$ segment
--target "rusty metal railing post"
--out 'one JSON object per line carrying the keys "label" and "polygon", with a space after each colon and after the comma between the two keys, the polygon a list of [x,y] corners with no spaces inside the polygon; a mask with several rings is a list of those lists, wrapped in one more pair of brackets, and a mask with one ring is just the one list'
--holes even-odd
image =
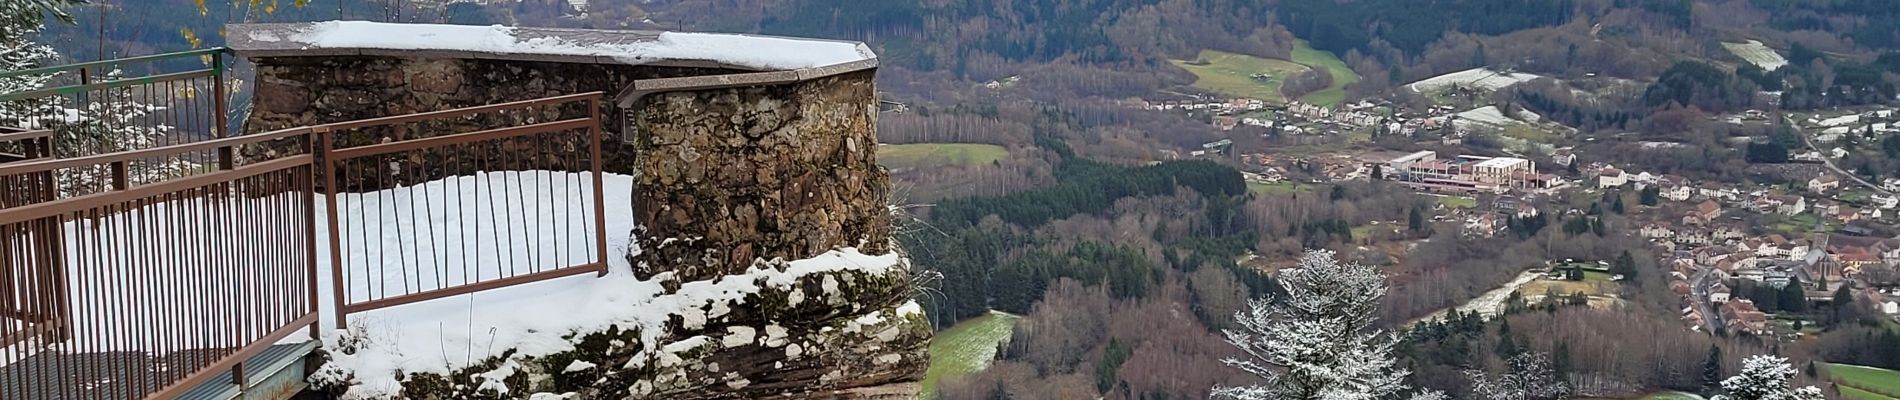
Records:
{"label": "rusty metal railing post", "polygon": [[317,157],[321,173],[324,177],[323,191],[325,196],[326,212],[332,281],[332,294],[334,317],[336,321],[335,329],[347,329],[346,308],[344,273],[340,233],[337,181],[335,175],[332,132],[329,126],[312,127],[312,134],[317,142]]}
{"label": "rusty metal railing post", "polygon": [[601,112],[601,95],[589,99],[586,104],[590,113],[589,138],[591,142],[591,171],[593,182],[593,194],[595,219],[596,253],[597,261],[600,265],[597,276],[606,276],[609,272],[609,266],[604,213],[605,209],[604,198],[603,165],[602,155],[603,151]]}
{"label": "rusty metal railing post", "polygon": [[[321,161],[314,160],[306,166],[301,177],[296,178],[303,196],[305,234],[307,299],[311,312],[320,312],[320,289],[318,283],[318,273],[319,258],[315,216],[316,206],[315,202],[316,194],[316,171]],[[304,134],[304,152],[328,160],[317,152],[318,134],[313,128]],[[312,322],[308,331],[314,341],[321,338],[320,323]]]}
{"label": "rusty metal railing post", "polygon": [[[227,103],[226,70],[224,63],[224,53],[220,52],[211,54],[213,71],[211,76],[213,80],[214,104],[213,112],[215,125],[214,130],[216,138],[230,138]],[[220,170],[229,170],[234,168],[235,160],[233,146],[224,146],[217,149],[217,159]]]}

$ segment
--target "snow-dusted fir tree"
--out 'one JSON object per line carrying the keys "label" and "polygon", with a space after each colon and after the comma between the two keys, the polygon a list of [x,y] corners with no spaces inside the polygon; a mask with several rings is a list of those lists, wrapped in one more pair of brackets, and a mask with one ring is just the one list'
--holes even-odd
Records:
{"label": "snow-dusted fir tree", "polygon": [[1286,270],[1279,277],[1287,295],[1278,299],[1251,299],[1248,309],[1235,314],[1238,329],[1226,330],[1227,341],[1242,350],[1247,357],[1222,360],[1227,364],[1261,378],[1264,382],[1251,386],[1215,388],[1215,397],[1249,400],[1371,400],[1388,398],[1407,387],[1403,382],[1409,371],[1396,366],[1391,352],[1395,338],[1371,327],[1376,307],[1387,289],[1382,274],[1372,266],[1339,262],[1330,250],[1313,250],[1302,256],[1297,269]]}
{"label": "snow-dusted fir tree", "polygon": [[1720,385],[1725,394],[1716,396],[1711,400],[1820,400],[1824,398],[1820,389],[1812,386],[1793,388],[1790,380],[1798,372],[1785,358],[1769,355],[1756,355],[1745,359],[1742,371],[1737,374],[1722,381]]}
{"label": "snow-dusted fir tree", "polygon": [[1558,377],[1548,357],[1541,353],[1523,353],[1506,360],[1507,372],[1493,376],[1479,370],[1467,370],[1466,374],[1472,379],[1472,394],[1478,398],[1492,400],[1548,400],[1563,399],[1571,393],[1568,383]]}
{"label": "snow-dusted fir tree", "polygon": [[[27,14],[37,16],[41,11],[24,3],[0,2],[0,18],[0,71],[18,71],[40,67],[43,63],[58,56],[52,48],[32,41],[42,27],[40,19],[21,16]],[[41,127],[42,121],[57,114],[60,108],[54,98],[0,102],[0,126]],[[53,76],[36,74],[19,76],[0,76],[0,93],[16,93],[42,88]]]}

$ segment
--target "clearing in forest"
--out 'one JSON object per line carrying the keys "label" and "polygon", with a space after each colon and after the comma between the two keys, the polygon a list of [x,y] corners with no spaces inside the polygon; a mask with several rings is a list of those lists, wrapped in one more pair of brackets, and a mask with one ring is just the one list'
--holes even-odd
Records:
{"label": "clearing in forest", "polygon": [[878,163],[892,170],[902,170],[919,168],[926,169],[952,165],[961,166],[977,166],[988,165],[1004,158],[1009,154],[1003,146],[987,144],[955,143],[918,143],[912,144],[880,145],[877,152]]}
{"label": "clearing in forest", "polygon": [[1193,87],[1231,96],[1258,99],[1271,103],[1282,103],[1286,101],[1281,92],[1281,87],[1285,79],[1293,75],[1307,71],[1308,67],[1289,61],[1211,50],[1204,50],[1199,53],[1198,60],[1170,60],[1171,63],[1197,75]]}
{"label": "clearing in forest", "polygon": [[936,386],[942,379],[975,373],[987,368],[994,357],[998,344],[1008,340],[1012,332],[1014,323],[1022,317],[1005,313],[992,311],[988,314],[959,323],[934,335],[929,346],[931,363],[921,384],[924,396],[931,396],[935,391]]}
{"label": "clearing in forest", "polygon": [[1313,68],[1322,68],[1328,71],[1332,76],[1332,84],[1325,89],[1313,92],[1299,97],[1300,101],[1311,104],[1330,107],[1343,101],[1345,97],[1344,87],[1359,81],[1362,78],[1349,68],[1340,58],[1329,52],[1312,48],[1305,40],[1297,40],[1292,51],[1293,62]]}
{"label": "clearing in forest", "polygon": [[1722,46],[1735,55],[1747,62],[1767,71],[1773,71],[1789,63],[1786,59],[1757,40],[1750,40],[1745,43],[1735,43],[1723,42]]}

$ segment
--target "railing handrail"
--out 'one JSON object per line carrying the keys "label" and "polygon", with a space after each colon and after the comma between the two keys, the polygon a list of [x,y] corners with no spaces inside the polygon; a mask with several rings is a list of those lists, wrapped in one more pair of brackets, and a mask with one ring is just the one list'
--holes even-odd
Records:
{"label": "railing handrail", "polygon": [[119,162],[147,159],[162,156],[270,141],[308,134],[312,127],[297,127],[257,134],[215,139],[158,147],[69,158],[34,160],[0,165],[0,176],[13,175]]}
{"label": "railing handrail", "polygon": [[221,68],[206,68],[195,70],[105,81],[76,85],[71,85],[39,89],[14,93],[0,94],[0,101],[11,101],[56,95],[63,95],[80,93],[88,91],[143,84],[217,76],[222,73]]}
{"label": "railing handrail", "polygon": [[216,54],[229,53],[230,49],[223,47],[215,47],[204,49],[121,58],[43,67],[21,70],[0,72],[0,78],[27,75],[38,75],[55,73],[78,69],[134,62],[154,61],[159,60]]}
{"label": "railing handrail", "polygon": [[230,181],[299,166],[312,164],[313,155],[294,155],[248,165],[239,166],[235,168],[170,179],[160,182],[130,187],[122,190],[112,190],[54,201],[30,204],[12,208],[0,209],[0,224],[11,223],[49,217],[76,210],[82,210],[104,205],[136,199],[187,188],[203,186],[214,183]]}

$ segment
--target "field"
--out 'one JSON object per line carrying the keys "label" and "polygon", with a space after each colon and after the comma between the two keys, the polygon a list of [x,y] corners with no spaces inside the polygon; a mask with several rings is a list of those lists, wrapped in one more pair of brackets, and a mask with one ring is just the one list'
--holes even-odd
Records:
{"label": "field", "polygon": [[1021,317],[999,312],[993,312],[987,315],[968,320],[935,334],[929,346],[931,363],[921,384],[923,393],[928,396],[934,392],[937,383],[944,378],[966,375],[986,368],[994,357],[997,344],[1008,339],[1015,321]]}
{"label": "field", "polygon": [[1884,396],[1874,393],[1848,386],[1839,386],[1838,389],[1844,398],[1854,400],[1892,400],[1893,398]]}
{"label": "field", "polygon": [[1449,73],[1418,81],[1407,85],[1408,88],[1420,93],[1433,94],[1455,86],[1462,86],[1489,91],[1493,91],[1519,83],[1536,79],[1542,76],[1525,73],[1505,73],[1484,68],[1476,68],[1463,71]]}
{"label": "field", "polygon": [[[1170,60],[1173,64],[1194,73],[1197,77],[1193,87],[1233,96],[1258,99],[1272,103],[1286,102],[1280,90],[1285,78],[1307,70],[1307,67],[1293,62],[1204,49],[1198,56],[1205,64],[1197,65],[1181,60]],[[1254,74],[1267,74],[1269,78],[1256,80],[1250,77]]]}
{"label": "field", "polygon": [[1887,399],[1900,398],[1892,396],[1900,393],[1900,371],[1889,370],[1869,367],[1839,364],[1823,364],[1829,378],[1835,382],[1839,383],[1845,394],[1850,386],[1859,391],[1862,396],[1849,396],[1851,397],[1869,399]]}
{"label": "field", "polygon": [[1723,42],[1722,46],[1738,57],[1764,70],[1772,71],[1788,64],[1787,60],[1772,49],[1768,48],[1759,41],[1751,40],[1745,43],[1735,43]]}
{"label": "field", "polygon": [[920,143],[916,144],[882,145],[878,147],[878,160],[880,164],[892,170],[901,170],[919,168],[930,168],[953,165],[970,166],[986,165],[1006,157],[1009,153],[1004,147],[990,144],[944,143]]}
{"label": "field", "polygon": [[1471,209],[1477,206],[1476,198],[1453,196],[1436,196],[1438,203],[1443,205],[1448,208],[1454,208]]}
{"label": "field", "polygon": [[1332,83],[1328,88],[1301,96],[1299,101],[1322,106],[1331,106],[1342,102],[1345,97],[1344,87],[1359,81],[1360,77],[1345,64],[1342,60],[1332,53],[1311,48],[1305,40],[1298,40],[1292,51],[1293,62],[1313,68],[1325,68],[1333,77]]}
{"label": "field", "polygon": [[1694,394],[1681,392],[1660,392],[1643,397],[1642,400],[1703,400],[1702,397]]}
{"label": "field", "polygon": [[1290,194],[1307,192],[1311,190],[1311,186],[1288,181],[1272,183],[1247,182],[1248,187],[1251,192],[1258,194]]}
{"label": "field", "polygon": [[1525,285],[1519,292],[1526,297],[1541,296],[1553,291],[1561,295],[1581,292],[1591,297],[1613,296],[1617,290],[1617,284],[1609,280],[1610,275],[1603,272],[1586,270],[1584,280],[1578,281],[1539,279]]}

